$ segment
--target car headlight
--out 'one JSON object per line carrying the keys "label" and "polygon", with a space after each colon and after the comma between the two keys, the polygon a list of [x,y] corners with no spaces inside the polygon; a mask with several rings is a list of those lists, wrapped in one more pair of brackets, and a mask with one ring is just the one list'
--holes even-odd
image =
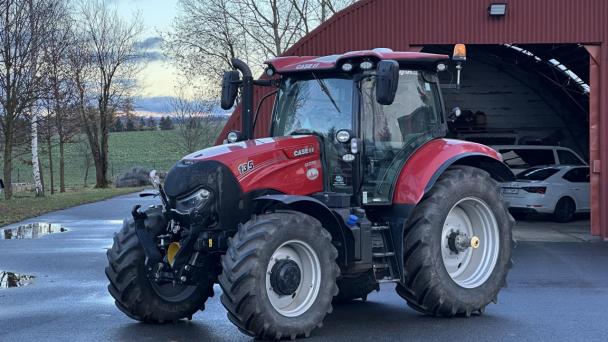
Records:
{"label": "car headlight", "polygon": [[210,190],[204,189],[200,189],[191,195],[183,199],[177,201],[177,206],[176,206],[178,210],[187,210],[195,208],[201,208],[209,198],[211,194]]}

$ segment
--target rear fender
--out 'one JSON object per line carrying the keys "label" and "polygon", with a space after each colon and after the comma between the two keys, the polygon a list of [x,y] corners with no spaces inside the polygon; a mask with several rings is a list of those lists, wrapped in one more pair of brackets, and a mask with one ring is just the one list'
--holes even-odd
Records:
{"label": "rear fender", "polygon": [[258,197],[253,200],[256,202],[254,214],[262,214],[265,207],[266,208],[270,205],[274,206],[279,203],[291,210],[297,211],[311,216],[319,220],[322,225],[332,235],[332,241],[338,250],[338,257],[337,261],[340,266],[346,266],[354,257],[354,238],[351,232],[342,219],[323,203],[311,197],[294,195],[265,195],[267,196]]}
{"label": "rear fender", "polygon": [[[395,251],[398,256],[403,254],[403,246],[404,226],[410,214],[421,199],[433,186],[439,178],[449,167],[457,165],[465,165],[479,168],[489,173],[492,178],[499,182],[506,182],[515,180],[513,173],[503,162],[498,152],[486,146],[470,142],[447,139],[437,139],[429,142],[418,149],[408,160],[400,173],[393,196],[393,202],[391,220],[391,231],[394,236],[400,237],[395,243]],[[400,278],[405,281],[404,276],[401,271]],[[399,263],[403,263],[402,258],[398,258]]]}
{"label": "rear fender", "polygon": [[503,163],[498,152],[486,146],[475,143],[449,139],[435,139],[422,146],[411,156],[402,169],[397,181],[393,195],[393,204],[415,205],[421,200],[425,193],[429,191],[444,171],[453,165],[464,165],[477,167],[486,171],[498,182],[514,181],[514,176],[510,169]]}

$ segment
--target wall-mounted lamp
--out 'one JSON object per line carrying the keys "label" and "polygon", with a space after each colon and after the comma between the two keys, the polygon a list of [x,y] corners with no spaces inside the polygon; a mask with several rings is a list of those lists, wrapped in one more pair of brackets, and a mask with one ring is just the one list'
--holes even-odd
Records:
{"label": "wall-mounted lamp", "polygon": [[495,17],[505,16],[506,15],[507,5],[506,3],[492,3],[488,8],[488,12],[490,16]]}

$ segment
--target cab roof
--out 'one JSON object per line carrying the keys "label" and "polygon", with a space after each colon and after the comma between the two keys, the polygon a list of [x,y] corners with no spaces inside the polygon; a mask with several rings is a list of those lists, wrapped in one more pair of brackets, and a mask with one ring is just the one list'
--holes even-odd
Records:
{"label": "cab roof", "polygon": [[394,60],[402,64],[408,64],[426,66],[432,66],[440,62],[445,62],[449,61],[449,56],[445,55],[414,52],[398,52],[383,48],[379,49],[346,52],[348,53],[323,56],[295,56],[279,57],[268,60],[265,63],[273,68],[277,73],[285,73],[316,70],[329,70],[336,69],[344,63],[368,60],[376,62],[382,60]]}

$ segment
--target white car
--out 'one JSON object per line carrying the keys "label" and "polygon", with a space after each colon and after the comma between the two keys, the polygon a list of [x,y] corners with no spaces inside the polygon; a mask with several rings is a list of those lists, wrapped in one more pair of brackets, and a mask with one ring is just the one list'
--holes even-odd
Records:
{"label": "white car", "polygon": [[540,213],[553,214],[554,219],[559,222],[567,222],[573,219],[575,213],[590,212],[589,167],[572,165],[552,165],[530,168],[516,175],[516,181],[501,184],[502,192],[504,198],[513,213]]}
{"label": "white car", "polygon": [[559,146],[522,145],[493,145],[491,147],[500,153],[504,161],[511,169],[515,175],[529,168],[545,165],[577,165],[584,166],[588,164],[582,158],[572,150],[568,148]]}

